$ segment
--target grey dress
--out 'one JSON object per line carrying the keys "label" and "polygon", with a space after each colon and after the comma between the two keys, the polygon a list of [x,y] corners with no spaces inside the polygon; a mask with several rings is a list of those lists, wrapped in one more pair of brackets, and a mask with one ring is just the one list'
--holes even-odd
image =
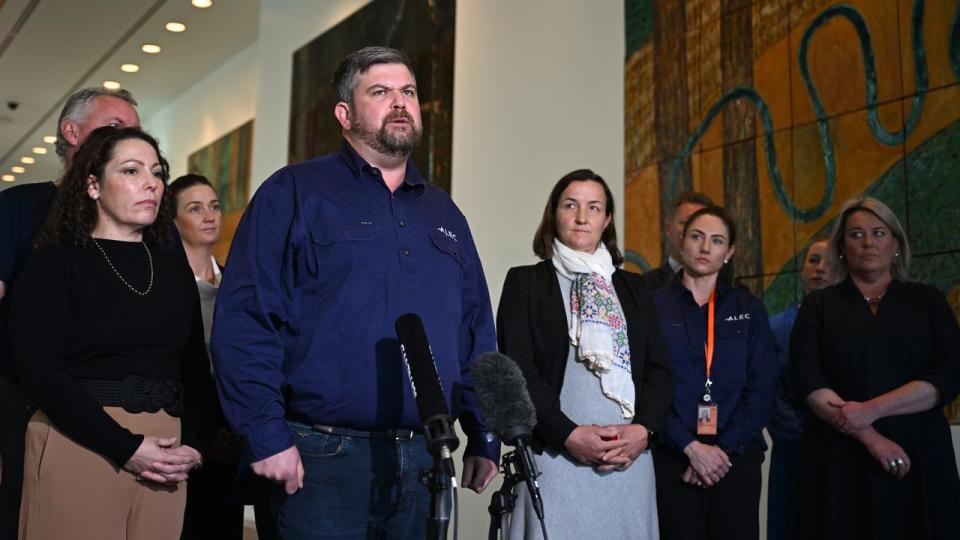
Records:
{"label": "grey dress", "polygon": [[[649,450],[645,450],[626,471],[600,473],[592,466],[582,464],[565,451],[557,453],[547,450],[534,457],[541,474],[539,479],[547,531],[551,540],[595,538],[611,539],[654,540],[659,539],[653,461]],[[579,425],[609,425],[626,423],[617,404],[601,393],[600,379],[575,359],[575,350],[572,346],[568,355],[560,398],[564,414]],[[509,520],[509,539],[542,539],[542,533],[527,490],[518,484],[516,506]],[[570,316],[570,293],[572,281],[557,273],[568,321]]]}

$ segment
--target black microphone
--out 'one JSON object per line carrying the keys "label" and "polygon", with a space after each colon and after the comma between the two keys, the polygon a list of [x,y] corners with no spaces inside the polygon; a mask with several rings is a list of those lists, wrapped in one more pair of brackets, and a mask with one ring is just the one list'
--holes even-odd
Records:
{"label": "black microphone", "polygon": [[532,430],[536,424],[536,411],[529,395],[525,378],[518,365],[511,358],[496,352],[480,354],[473,362],[471,370],[482,410],[490,428],[505,444],[515,447],[518,453],[515,465],[520,476],[527,486],[535,512],[541,521],[544,517],[542,500],[536,478],[540,475],[528,444]]}
{"label": "black microphone", "polygon": [[456,475],[451,453],[459,446],[459,441],[453,429],[453,424],[440,382],[432,351],[429,345],[421,319],[417,314],[404,314],[396,320],[395,327],[400,344],[402,356],[407,370],[420,417],[424,427],[428,450],[435,457],[442,461],[446,474],[455,481]]}

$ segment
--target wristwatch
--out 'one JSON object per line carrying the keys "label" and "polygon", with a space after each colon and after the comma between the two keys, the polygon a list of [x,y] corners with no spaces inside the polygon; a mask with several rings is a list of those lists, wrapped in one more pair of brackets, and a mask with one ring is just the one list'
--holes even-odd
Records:
{"label": "wristwatch", "polygon": [[641,425],[647,430],[648,434],[648,440],[647,447],[652,448],[660,444],[660,440],[659,433],[654,429],[648,425],[641,423]]}

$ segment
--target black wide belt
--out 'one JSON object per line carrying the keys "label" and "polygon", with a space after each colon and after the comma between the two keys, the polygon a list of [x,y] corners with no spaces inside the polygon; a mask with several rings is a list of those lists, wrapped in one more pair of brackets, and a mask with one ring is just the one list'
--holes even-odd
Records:
{"label": "black wide belt", "polygon": [[316,432],[339,436],[363,438],[387,438],[399,440],[411,440],[415,435],[423,433],[422,431],[404,428],[396,428],[377,430],[363,430],[315,424],[311,424],[311,429]]}
{"label": "black wide belt", "polygon": [[138,375],[134,375],[120,381],[83,379],[77,381],[78,385],[99,403],[104,406],[118,406],[131,413],[139,413],[143,412],[154,413],[162,409],[170,415],[176,417],[181,416],[183,408],[183,387],[181,382],[177,380],[171,380],[163,381]]}

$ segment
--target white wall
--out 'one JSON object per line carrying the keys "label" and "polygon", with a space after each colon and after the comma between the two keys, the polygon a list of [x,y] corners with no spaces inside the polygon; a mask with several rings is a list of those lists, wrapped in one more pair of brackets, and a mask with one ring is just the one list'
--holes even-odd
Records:
{"label": "white wall", "polygon": [[[462,1],[458,3],[455,66],[452,194],[469,220],[480,251],[495,307],[507,268],[536,261],[530,245],[551,187],[562,175],[579,168],[591,168],[610,183],[617,209],[623,209],[623,71],[625,48],[622,0],[586,2],[580,0],[518,1],[498,0],[481,2]],[[617,213],[617,228],[623,230],[622,213]]]}
{"label": "white wall", "polygon": [[171,164],[171,179],[187,173],[187,161],[189,154],[207,145],[255,117],[258,76],[258,43],[254,42],[158,112],[143,122],[144,128],[158,138],[162,150]]}

